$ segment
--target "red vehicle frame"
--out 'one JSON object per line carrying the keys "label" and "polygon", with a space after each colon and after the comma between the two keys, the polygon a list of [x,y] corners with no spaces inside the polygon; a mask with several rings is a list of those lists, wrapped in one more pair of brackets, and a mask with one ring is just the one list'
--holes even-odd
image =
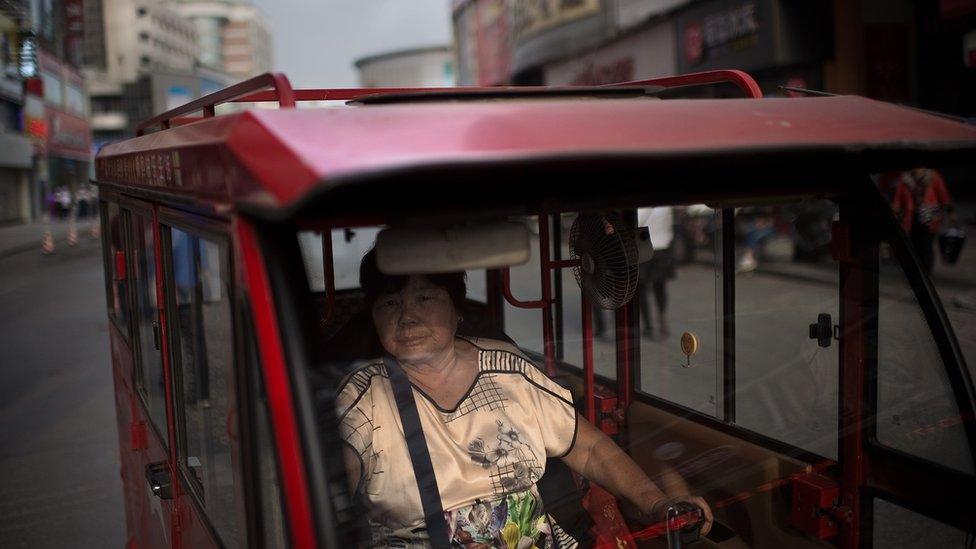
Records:
{"label": "red vehicle frame", "polygon": [[[207,230],[215,225],[229,247],[236,340],[248,338],[250,324],[257,342],[257,370],[267,398],[290,543],[298,548],[340,543],[336,511],[322,488],[335,466],[315,467],[321,457],[309,442],[307,389],[297,373],[311,359],[292,336],[294,275],[284,272],[268,242],[294,228],[276,228],[275,223],[301,218],[323,194],[359,180],[401,177],[401,172],[417,170],[437,181],[441,164],[464,172],[464,161],[497,159],[498,150],[537,155],[544,170],[555,157],[572,151],[589,162],[621,163],[627,138],[645,144],[648,135],[632,124],[620,130],[625,135],[603,150],[551,137],[551,142],[464,149],[456,148],[451,131],[420,145],[398,145],[348,158],[333,157],[326,146],[318,157],[308,151],[336,141],[318,141],[302,129],[315,123],[294,109],[298,101],[353,101],[367,104],[409,100],[440,101],[447,97],[584,93],[583,89],[293,89],[283,75],[267,74],[200,99],[139,124],[138,138],[105,147],[96,158],[97,183],[101,186],[109,298],[139,306],[132,287],[118,287],[140,275],[136,267],[134,218],[150,222],[157,336],[165,391],[166,434],[153,429],[135,386],[140,383],[134,372],[144,349],[133,349],[139,328],[116,319],[110,324],[131,547],[154,547],[151,511],[141,508],[154,500],[139,494],[145,488],[142,469],[159,463],[168,479],[173,503],[158,512],[169,517],[158,532],[169,546],[221,543],[198,502],[192,498],[180,465],[169,315],[172,315],[168,238],[162,226]],[[737,86],[750,100],[699,100],[700,117],[721,116],[719,137],[703,138],[697,128],[675,128],[658,148],[646,144],[624,153],[645,154],[659,161],[663,174],[689,170],[688,159],[714,163],[713,173],[738,169],[731,177],[745,198],[850,192],[851,200],[840,202],[840,220],[834,223],[832,256],[838,262],[841,280],[840,407],[838,460],[804,456],[811,466],[757,492],[772,490],[786,482],[814,486],[813,494],[837,494],[808,527],[844,547],[858,547],[871,537],[863,528],[865,494],[884,493],[913,508],[934,515],[933,507],[947,524],[966,525],[976,515],[976,501],[961,495],[976,488],[974,478],[957,472],[921,467],[916,459],[878,449],[870,423],[873,368],[877,367],[876,311],[871,309],[871,292],[877,292],[878,240],[864,237],[871,222],[887,226],[886,209],[863,180],[852,176],[823,186],[807,180],[785,191],[766,181],[748,182],[748,170],[760,162],[791,162],[812,155],[844,162],[838,167],[864,174],[864,166],[907,168],[922,161],[957,161],[976,151],[976,129],[925,114],[846,97],[835,101],[796,99],[794,103],[754,103],[766,111],[762,119],[801,125],[806,133],[798,141],[780,131],[741,136],[741,150],[724,149],[756,112],[740,103],[763,97],[755,80],[738,70],[644,80],[620,85],[621,92],[727,83]],[[638,396],[634,393],[636,311],[631,303],[615,311],[617,378],[613,400],[600,398],[614,382],[597,378],[594,371],[591,307],[582,302],[583,346],[582,387],[586,418],[611,432]],[[973,382],[931,283],[903,236],[890,243],[914,268],[906,271],[937,342],[971,448],[976,447]],[[490,284],[514,308],[541,309],[543,319],[543,357],[546,372],[556,374],[553,273],[577,264],[551,254],[556,207],[528,209],[536,214],[540,252],[540,299],[525,300],[513,295],[508,268],[498,271]],[[379,203],[375,210],[330,214],[333,227],[373,225],[387,221],[390,204]],[[345,139],[357,148],[383,127],[368,118],[361,132],[342,121],[328,139]],[[240,112],[217,116],[217,106],[228,103],[277,102],[281,113]],[[778,448],[776,442],[736,431],[733,422],[691,418],[704,427]],[[249,491],[243,511],[249,541],[256,544],[261,527],[250,524],[257,504]],[[329,268],[326,270],[325,318],[330,321],[335,310],[336,292]],[[657,129],[690,114],[677,103],[654,112],[664,118]],[[709,184],[694,190],[699,199],[730,200],[728,190]],[[842,128],[817,123],[819,117],[861,116]],[[823,471],[840,482],[818,487],[808,474]],[[640,397],[666,412],[681,412],[680,407],[658,399]],[[241,416],[255,412],[245,390],[239,391]],[[253,444],[249,423],[238,419],[242,444]],[[727,418],[734,417],[734,389],[723,400]],[[396,135],[418,119],[397,120],[389,132]],[[934,494],[950,494],[952,505],[932,506]],[[108,214],[109,203],[123,213],[117,228]],[[332,264],[330,241],[323,237],[324,265]],[[873,213],[860,220],[854,208],[869,207]],[[769,153],[758,160],[742,156],[752,150]],[[545,189],[524,202],[542,204]],[[791,141],[792,150],[776,149],[784,138]],[[401,156],[413,154],[417,160],[404,166]],[[236,474],[248,475],[247,457]],[[526,167],[525,158],[502,159]],[[140,461],[131,457],[133,452],[149,455]],[[735,371],[725,371],[727,385]]]}

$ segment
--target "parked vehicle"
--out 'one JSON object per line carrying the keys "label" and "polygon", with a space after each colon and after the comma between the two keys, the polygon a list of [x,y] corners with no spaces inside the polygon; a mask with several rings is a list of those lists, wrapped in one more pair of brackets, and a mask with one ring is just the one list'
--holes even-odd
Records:
{"label": "parked vehicle", "polygon": [[[597,88],[404,89],[293,90],[282,75],[262,75],[142,123],[138,137],[104,147],[96,157],[128,547],[342,547],[371,543],[363,506],[348,493],[333,392],[352,363],[378,350],[356,335],[372,329],[359,286],[359,260],[384,232],[405,243],[391,264],[419,272],[467,271],[464,331],[472,337],[506,338],[573,393],[580,413],[616,440],[651,476],[662,462],[677,470],[714,510],[715,525],[698,547],[888,547],[910,539],[952,540],[972,534],[976,520],[974,389],[970,370],[930,281],[870,174],[973,159],[976,128],[948,119],[855,96],[762,99],[756,82],[740,71],[719,71]],[[638,207],[706,204],[715,252],[679,266],[670,290],[670,336],[652,341],[640,338],[636,267],[647,250],[635,225]],[[810,231],[811,250],[829,249],[830,266],[816,283],[736,273],[735,209],[759,206],[787,211],[830,211],[830,234]],[[568,477],[566,506],[582,504],[596,525],[588,544],[636,547],[662,542],[668,526],[640,524],[602,494]],[[661,90],[730,81],[744,89],[743,99],[661,99]],[[593,340],[593,306],[609,311],[612,340]],[[276,102],[280,109],[242,110],[215,117],[217,104]],[[345,108],[295,109],[304,100],[349,101]],[[520,238],[496,238],[525,222],[533,227]],[[896,262],[880,264],[881,247],[889,248]]]}

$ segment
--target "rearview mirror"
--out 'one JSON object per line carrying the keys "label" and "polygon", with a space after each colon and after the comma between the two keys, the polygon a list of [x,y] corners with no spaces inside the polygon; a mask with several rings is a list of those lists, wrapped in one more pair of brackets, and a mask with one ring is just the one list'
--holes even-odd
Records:
{"label": "rearview mirror", "polygon": [[395,227],[385,229],[378,234],[375,246],[377,265],[381,272],[391,275],[430,274],[479,269],[496,269],[526,263],[530,256],[529,232],[525,225],[517,222],[503,221],[441,227]]}

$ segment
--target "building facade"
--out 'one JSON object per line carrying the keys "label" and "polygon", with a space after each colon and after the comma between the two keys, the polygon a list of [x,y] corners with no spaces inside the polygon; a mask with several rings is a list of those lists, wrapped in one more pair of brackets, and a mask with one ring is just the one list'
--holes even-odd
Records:
{"label": "building facade", "polygon": [[272,66],[272,42],[266,19],[258,9],[245,0],[181,0],[175,5],[181,15],[195,25],[200,45],[200,61],[203,65],[225,72],[240,81],[270,71]]}
{"label": "building facade", "polygon": [[[976,116],[976,49],[976,0],[942,0],[935,2],[905,0],[454,0],[452,5],[458,80],[459,85],[528,85],[599,84],[724,68],[744,69],[755,77],[767,95],[782,95],[784,86],[857,94],[967,116]],[[735,89],[718,88],[707,93],[735,93]]]}
{"label": "building facade", "polygon": [[27,221],[33,218],[31,192],[34,153],[31,141],[25,134],[21,119],[24,103],[23,80],[20,73],[20,51],[22,31],[29,28],[29,16],[26,4],[21,2],[7,2],[0,5],[0,83],[0,224],[18,223]]}
{"label": "building facade", "polygon": [[361,58],[354,63],[359,72],[360,86],[365,87],[449,87],[455,85],[454,57],[452,49],[448,46],[435,46],[430,47],[399,50]]}
{"label": "building facade", "polygon": [[84,53],[83,0],[27,0],[18,4],[23,11],[17,51],[20,75],[23,79],[23,100],[18,123],[29,140],[33,154],[29,179],[28,210],[21,220],[38,219],[48,212],[54,192],[62,188],[73,194],[88,182],[90,161],[90,126],[85,80],[80,68]]}
{"label": "building facade", "polygon": [[161,0],[86,0],[85,25],[93,39],[85,46],[85,70],[91,102],[91,114],[94,151],[107,143],[133,136],[138,123],[156,114],[222,88],[233,82],[234,78],[217,70],[202,66],[199,60],[202,50],[196,24],[182,16],[175,2]]}

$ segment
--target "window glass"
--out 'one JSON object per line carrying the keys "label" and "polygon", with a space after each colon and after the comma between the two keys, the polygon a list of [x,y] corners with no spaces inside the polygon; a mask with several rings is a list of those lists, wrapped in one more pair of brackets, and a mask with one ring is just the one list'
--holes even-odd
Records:
{"label": "window glass", "polygon": [[[334,277],[336,290],[355,289],[359,287],[359,267],[361,259],[372,248],[380,227],[358,227],[331,230]],[[325,290],[325,277],[323,268],[322,236],[320,232],[310,231],[299,231],[298,236],[310,289],[314,292],[321,292]]]}
{"label": "window glass", "polygon": [[[967,328],[976,326],[976,252],[976,239],[972,236],[976,230],[976,195],[971,191],[976,172],[976,166],[971,165],[947,166],[885,174],[878,177],[879,188],[892,203],[895,214],[927,270],[938,293],[972,377],[976,379],[976,330]],[[919,189],[924,186],[932,192],[922,200],[927,204],[923,209],[914,207],[920,193],[908,190],[914,185]]]}
{"label": "window glass", "polygon": [[[973,464],[959,411],[942,360],[928,324],[912,289],[901,268],[891,260],[883,260],[879,275],[877,397],[877,436],[880,443],[936,463],[973,474]],[[882,246],[882,258],[891,256],[890,247]]]}
{"label": "window glass", "polygon": [[[556,276],[561,278],[562,289],[561,296],[556,296],[561,299],[562,315],[562,329],[561,338],[557,343],[561,348],[563,361],[572,365],[583,368],[582,291],[576,279],[573,269],[561,269],[556,272]],[[591,315],[593,331],[593,357],[595,374],[612,379],[616,379],[615,315],[613,311],[591,306]],[[570,247],[570,236],[573,223],[577,218],[576,213],[564,213],[559,218],[560,224],[561,258],[568,259],[572,257]],[[535,280],[539,280],[538,259],[534,257],[529,263],[535,272],[523,276],[534,276]],[[541,313],[537,325],[541,328]]]}
{"label": "window glass", "polygon": [[[505,333],[515,341],[521,348],[543,354],[542,312],[538,309],[526,309],[515,307],[505,301],[503,306],[504,324]],[[523,219],[530,230],[531,256],[525,264],[510,267],[511,289],[513,296],[522,301],[535,301],[541,299],[541,281],[539,268],[538,227],[537,217],[533,216]]]}
{"label": "window glass", "polygon": [[[638,295],[641,334],[640,343],[640,390],[712,416],[718,415],[722,389],[719,384],[723,356],[722,315],[722,231],[721,212],[701,205],[686,207],[664,207],[637,209],[637,225],[648,227],[654,252],[651,260],[641,265]],[[686,333],[694,336],[698,343],[697,352],[688,358],[682,351],[682,338]]]}
{"label": "window glass", "polygon": [[106,270],[106,276],[110,282],[107,295],[110,316],[116,321],[124,337],[128,339],[129,316],[127,267],[124,262],[120,263],[119,259],[125,259],[124,246],[124,236],[125,232],[124,219],[117,203],[103,202],[103,209],[104,219],[103,223],[105,239],[107,265]]}
{"label": "window glass", "polygon": [[233,364],[233,339],[229,263],[227,246],[173,227],[171,231],[172,279],[176,309],[173,324],[174,353],[179,373],[183,422],[181,463],[189,475],[211,523],[226,546],[238,546],[241,540],[236,501],[238,478],[234,470],[239,467],[234,450],[239,430]]}
{"label": "window glass", "polygon": [[138,369],[137,374],[141,391],[146,402],[151,420],[164,442],[168,434],[166,410],[165,381],[160,351],[160,337],[157,305],[155,243],[152,219],[142,213],[131,212],[134,277],[136,286],[137,326],[139,353]]}
{"label": "window glass", "polygon": [[65,103],[65,109],[76,115],[85,116],[85,101],[84,92],[76,86],[70,85],[66,86]]}
{"label": "window glass", "polygon": [[[830,254],[831,226],[837,211],[834,203],[824,200],[807,200],[787,205],[738,209],[735,214],[736,248],[735,301],[735,381],[736,423],[748,429],[830,458],[837,456],[838,365],[839,345],[832,337],[833,327],[839,323],[839,269]],[[810,324],[817,324],[820,318],[824,319],[826,348],[810,337]]]}
{"label": "window glass", "polygon": [[43,93],[45,101],[53,105],[58,106],[62,106],[62,97],[61,80],[57,75],[44,71],[40,73],[43,85]]}

